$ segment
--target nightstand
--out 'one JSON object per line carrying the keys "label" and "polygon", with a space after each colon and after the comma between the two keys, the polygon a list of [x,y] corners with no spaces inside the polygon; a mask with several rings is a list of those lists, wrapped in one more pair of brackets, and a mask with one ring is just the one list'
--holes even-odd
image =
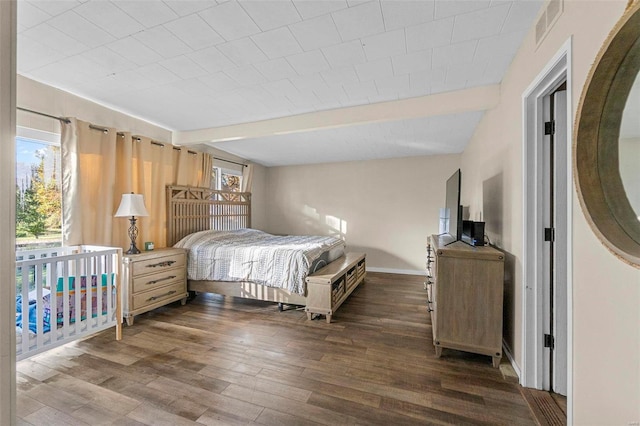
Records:
{"label": "nightstand", "polygon": [[178,300],[184,305],[187,299],[186,262],[186,250],[175,248],[165,248],[133,255],[123,255],[123,280],[122,284],[123,294],[123,314],[129,326],[133,325],[134,316],[157,308]]}

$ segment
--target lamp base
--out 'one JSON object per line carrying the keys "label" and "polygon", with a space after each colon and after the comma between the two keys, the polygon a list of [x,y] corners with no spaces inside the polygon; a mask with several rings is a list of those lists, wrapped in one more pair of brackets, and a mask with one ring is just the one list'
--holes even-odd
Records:
{"label": "lamp base", "polygon": [[138,234],[138,230],[136,226],[136,219],[133,215],[129,220],[130,220],[130,226],[128,232],[131,241],[129,250],[125,253],[128,254],[137,254],[141,253],[139,249],[136,246],[136,239]]}
{"label": "lamp base", "polygon": [[140,254],[141,252],[136,246],[135,244],[131,244],[130,248],[129,249],[125,254]]}

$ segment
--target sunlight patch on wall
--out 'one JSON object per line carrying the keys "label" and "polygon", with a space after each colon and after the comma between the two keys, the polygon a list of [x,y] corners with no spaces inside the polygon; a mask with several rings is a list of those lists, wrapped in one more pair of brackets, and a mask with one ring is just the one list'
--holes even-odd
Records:
{"label": "sunlight patch on wall", "polygon": [[316,209],[310,206],[306,205],[305,204],[302,210],[302,213],[309,218],[315,220],[315,221],[319,221],[320,219],[320,215],[318,214]]}
{"label": "sunlight patch on wall", "polygon": [[347,222],[341,219],[334,216],[328,215],[325,221],[328,226],[333,230],[337,232],[342,236],[347,235]]}

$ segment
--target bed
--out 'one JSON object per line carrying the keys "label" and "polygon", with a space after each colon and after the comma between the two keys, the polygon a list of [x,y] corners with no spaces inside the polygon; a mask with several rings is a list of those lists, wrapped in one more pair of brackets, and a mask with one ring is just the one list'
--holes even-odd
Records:
{"label": "bed", "polygon": [[[355,271],[358,263],[362,272],[353,288],[364,279],[364,254],[357,258],[344,256],[344,243],[340,239],[326,236],[274,236],[251,228],[251,193],[229,192],[203,188],[167,186],[168,245],[188,249],[188,288],[190,292],[206,292],[238,297],[277,302],[280,308],[284,305],[297,305],[307,307],[308,300],[318,300],[317,294],[309,294],[307,283],[313,274],[323,274],[331,264],[336,274],[343,274],[345,283],[348,270]],[[333,309],[321,309],[319,313],[326,314],[329,322]],[[337,264],[343,263],[343,267],[336,268]],[[297,250],[302,253],[293,254]],[[311,310],[307,312],[311,318]]]}

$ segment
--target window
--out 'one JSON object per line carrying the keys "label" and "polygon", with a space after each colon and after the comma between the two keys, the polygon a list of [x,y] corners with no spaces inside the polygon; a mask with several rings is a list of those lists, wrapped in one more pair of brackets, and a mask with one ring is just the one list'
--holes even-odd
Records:
{"label": "window", "polygon": [[229,169],[226,169],[217,167],[213,167],[212,174],[212,188],[225,191],[237,192],[241,192],[242,188],[242,172]]}
{"label": "window", "polygon": [[19,127],[16,139],[16,245],[18,250],[61,246],[62,242],[61,179],[61,164],[60,141],[59,135]]}

